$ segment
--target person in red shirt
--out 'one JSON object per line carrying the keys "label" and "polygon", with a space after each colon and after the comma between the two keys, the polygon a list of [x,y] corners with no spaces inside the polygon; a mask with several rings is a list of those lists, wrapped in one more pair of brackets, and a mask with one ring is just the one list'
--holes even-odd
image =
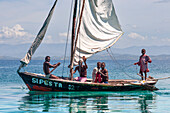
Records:
{"label": "person in red shirt", "polygon": [[93,82],[98,83],[96,82],[100,83],[102,82],[102,81],[100,73],[101,63],[99,62],[97,62],[97,68],[96,66],[93,70],[92,76],[93,80]]}
{"label": "person in red shirt", "polygon": [[143,80],[143,73],[145,73],[145,81],[147,78],[147,72],[149,72],[148,66],[149,65],[147,64],[152,62],[149,56],[145,54],[146,52],[145,48],[144,50],[143,48],[141,51],[142,54],[139,59],[139,62],[133,64],[135,65],[139,64],[137,65],[140,66],[140,72],[142,80]]}

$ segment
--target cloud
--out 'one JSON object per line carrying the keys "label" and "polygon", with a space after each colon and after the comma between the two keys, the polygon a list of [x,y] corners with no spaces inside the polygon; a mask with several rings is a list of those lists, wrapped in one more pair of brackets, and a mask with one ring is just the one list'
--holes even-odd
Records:
{"label": "cloud", "polygon": [[3,26],[1,30],[0,28],[0,38],[2,39],[6,39],[4,38],[9,39],[14,39],[24,37],[33,37],[33,35],[29,34],[29,33],[24,31],[24,29],[21,25],[17,24],[13,27],[11,28],[4,26],[6,27]]}
{"label": "cloud", "polygon": [[165,42],[170,42],[170,38],[163,38],[165,39],[160,39]]}
{"label": "cloud", "polygon": [[[68,32],[64,32],[62,33],[58,33],[59,38],[58,36],[56,39],[56,35],[54,36],[48,35],[44,37],[43,43],[52,44],[65,44],[66,43],[67,33]],[[68,42],[69,44],[71,40],[70,36],[71,38],[71,32],[69,32]]]}
{"label": "cloud", "polygon": [[30,43],[35,36],[25,31],[23,27],[21,25],[17,24],[15,26],[11,27],[3,26],[0,30],[0,43],[9,44],[15,44],[26,43]]}
{"label": "cloud", "polygon": [[[28,32],[26,32],[22,26],[18,24],[14,25],[16,26],[11,27],[3,26],[0,30],[0,44],[17,44],[32,43],[36,36],[37,35],[34,35]],[[65,43],[66,41],[67,33],[66,32],[60,33],[59,32],[59,36],[56,41],[56,38],[50,35],[45,36],[44,41],[43,39],[43,43]],[[71,31],[69,34],[69,38],[71,35]],[[68,41],[70,42],[70,37]]]}
{"label": "cloud", "polygon": [[137,25],[132,25],[132,28],[135,28],[133,29],[137,28]]}
{"label": "cloud", "polygon": [[137,25],[133,24],[134,25],[128,24],[121,26],[127,29],[137,29],[138,28]]}
{"label": "cloud", "polygon": [[[69,35],[67,32],[59,33],[60,39],[60,41],[58,42],[62,43],[66,43],[66,39],[68,35],[68,43],[72,42],[71,41],[71,37],[70,39],[71,35],[71,31],[69,31]],[[66,38],[63,38],[64,37]]]}
{"label": "cloud", "polygon": [[49,43],[47,44],[53,43],[57,43],[53,38],[52,36],[45,36],[43,43]]}
{"label": "cloud", "polygon": [[70,38],[71,36],[71,31],[69,31],[69,35],[67,32],[59,33],[59,36],[63,37],[67,37],[67,34]]}
{"label": "cloud", "polygon": [[153,3],[165,3],[170,2],[170,0],[158,0]]}
{"label": "cloud", "polygon": [[7,27],[2,27],[2,29],[0,31],[0,36],[2,39],[2,37],[6,38],[19,37],[23,36],[27,33],[23,31],[24,29],[18,24],[16,25],[15,26],[11,28]]}
{"label": "cloud", "polygon": [[139,34],[135,33],[131,33],[127,35],[129,36],[128,37],[132,38],[133,39],[139,39],[144,40],[148,37],[145,37]]}
{"label": "cloud", "polygon": [[151,39],[155,40],[160,39],[158,37],[154,36],[152,36]]}

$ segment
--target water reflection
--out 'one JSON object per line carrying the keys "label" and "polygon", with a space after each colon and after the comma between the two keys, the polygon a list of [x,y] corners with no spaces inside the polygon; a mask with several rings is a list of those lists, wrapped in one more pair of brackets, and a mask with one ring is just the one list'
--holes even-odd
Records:
{"label": "water reflection", "polygon": [[101,112],[133,112],[150,113],[156,106],[155,101],[156,103],[156,95],[152,92],[140,91],[142,92],[54,92],[29,92],[26,96],[22,97],[20,101],[20,106],[17,108],[22,111],[41,112],[68,112],[72,113]]}
{"label": "water reflection", "polygon": [[149,105],[150,105],[154,104],[151,102],[155,102],[151,100],[155,100],[155,97],[151,94],[148,95],[140,95],[139,98],[138,102],[140,106],[141,113],[151,113],[151,111],[149,111]]}
{"label": "water reflection", "polygon": [[98,98],[97,96],[93,102],[93,105],[97,106],[92,109],[95,110],[99,112],[102,111],[109,111],[108,104],[108,96],[99,96]]}

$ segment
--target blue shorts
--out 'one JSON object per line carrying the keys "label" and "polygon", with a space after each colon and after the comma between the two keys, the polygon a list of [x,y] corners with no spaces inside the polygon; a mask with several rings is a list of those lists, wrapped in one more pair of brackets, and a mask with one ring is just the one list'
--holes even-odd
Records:
{"label": "blue shorts", "polygon": [[108,81],[103,82],[107,84],[108,84]]}

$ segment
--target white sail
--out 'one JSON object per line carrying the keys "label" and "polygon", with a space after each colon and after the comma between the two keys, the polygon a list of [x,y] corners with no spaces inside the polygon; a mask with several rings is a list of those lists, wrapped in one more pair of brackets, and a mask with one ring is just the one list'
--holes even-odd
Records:
{"label": "white sail", "polygon": [[32,56],[41,43],[45,35],[48,25],[50,21],[56,5],[57,1],[58,0],[55,0],[54,4],[49,13],[43,25],[34,41],[28,51],[23,59],[21,59],[21,64],[18,70],[18,72],[21,68],[29,63],[32,57]]}
{"label": "white sail", "polygon": [[[112,46],[120,37],[123,33],[120,26],[118,19],[116,15],[112,1],[113,0],[86,0],[85,3],[84,10],[81,23],[80,31],[78,35],[78,41],[76,47],[75,55],[74,60],[74,64],[77,64],[78,61],[81,60],[82,56],[84,56],[87,58],[98,52],[102,51]],[[82,3],[82,0],[79,0],[79,5],[81,8]],[[80,11],[82,9],[80,8],[79,8]]]}

